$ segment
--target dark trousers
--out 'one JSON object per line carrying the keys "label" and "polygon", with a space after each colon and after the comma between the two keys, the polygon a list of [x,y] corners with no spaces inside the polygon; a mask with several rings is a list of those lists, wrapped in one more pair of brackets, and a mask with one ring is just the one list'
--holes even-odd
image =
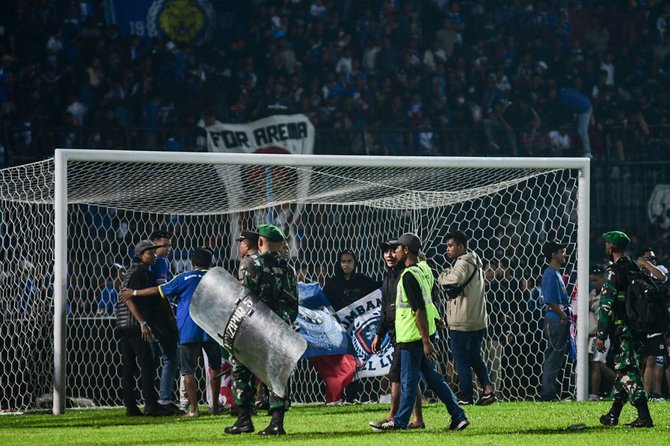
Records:
{"label": "dark trousers", "polygon": [[151,349],[149,343],[142,340],[139,327],[131,328],[116,328],[116,334],[122,358],[121,367],[123,404],[127,407],[135,406],[137,403],[137,395],[135,383],[135,376],[139,363],[140,375],[140,381],[142,396],[144,400],[145,406],[151,406],[157,404],[158,394],[155,387],[156,373],[156,368]]}
{"label": "dark trousers", "polygon": [[477,331],[465,332],[450,330],[449,333],[454,361],[458,376],[460,398],[472,403],[473,399],[472,369],[474,371],[482,387],[491,384],[487,366],[482,358],[482,343],[484,338],[485,330],[483,329]]}

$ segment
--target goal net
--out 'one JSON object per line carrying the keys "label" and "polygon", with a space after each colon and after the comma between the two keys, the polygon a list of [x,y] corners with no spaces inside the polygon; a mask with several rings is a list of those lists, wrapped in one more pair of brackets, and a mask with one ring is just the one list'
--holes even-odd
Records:
{"label": "goal net", "polygon": [[[333,272],[339,251],[351,248],[359,259],[358,271],[380,281],[384,272],[379,243],[411,230],[422,238],[429,263],[437,275],[448,265],[443,236],[451,230],[462,229],[470,236],[470,247],[484,259],[490,323],[484,349],[498,396],[506,401],[537,397],[545,345],[541,332],[542,306],[536,293],[545,263],[541,255],[542,244],[551,238],[568,244],[568,262],[564,271],[570,288],[577,282],[577,252],[587,260],[588,224],[578,225],[578,215],[589,216],[577,202],[588,198],[587,161],[576,159],[515,159],[348,157],[226,154],[173,154],[152,152],[88,151],[58,150],[55,159],[2,170],[0,177],[0,324],[4,336],[0,348],[1,408],[19,410],[51,407],[52,388],[69,405],[94,404],[100,406],[120,406],[120,358],[113,332],[115,318],[111,301],[132,255],[132,246],[159,228],[174,233],[171,266],[174,274],[189,269],[188,253],[193,247],[207,245],[215,250],[215,263],[235,272],[239,259],[235,240],[240,231],[271,221],[290,235],[290,258],[301,279],[323,283]],[[301,361],[292,382],[294,402],[324,402],[324,385],[307,361]],[[391,392],[384,377],[362,378],[361,401],[378,401]],[[445,332],[439,340],[440,368],[456,391],[457,387]],[[564,396],[576,396],[575,362],[569,362],[562,377]],[[586,266],[581,263],[579,277],[586,281]]]}

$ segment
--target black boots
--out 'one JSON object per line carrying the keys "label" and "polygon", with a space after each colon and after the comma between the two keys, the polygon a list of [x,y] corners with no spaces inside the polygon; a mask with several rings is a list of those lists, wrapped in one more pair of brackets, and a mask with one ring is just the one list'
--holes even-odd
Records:
{"label": "black boots", "polygon": [[624,405],[624,399],[614,397],[612,406],[608,412],[600,417],[600,423],[607,426],[617,426],[618,422],[622,409]]}
{"label": "black boots", "polygon": [[224,432],[228,434],[234,434],[249,433],[254,432],[254,428],[251,417],[249,409],[240,407],[237,421],[232,426],[224,428]]}
{"label": "black boots", "polygon": [[626,424],[627,427],[636,428],[649,428],[653,427],[653,422],[651,418],[649,410],[647,400],[635,404],[638,413],[638,417],[632,422]]}
{"label": "black boots", "polygon": [[[637,408],[638,416],[633,422],[625,424],[627,427],[636,428],[650,428],[654,426],[650,414],[647,401],[646,400],[633,405]],[[611,408],[608,413],[605,414],[600,417],[600,423],[609,426],[616,426],[624,404],[624,400],[620,398],[615,398]]]}
{"label": "black boots", "polygon": [[259,435],[285,435],[286,433],[283,426],[284,416],[284,410],[271,410],[271,414],[272,418],[271,423],[264,430],[259,432]]}

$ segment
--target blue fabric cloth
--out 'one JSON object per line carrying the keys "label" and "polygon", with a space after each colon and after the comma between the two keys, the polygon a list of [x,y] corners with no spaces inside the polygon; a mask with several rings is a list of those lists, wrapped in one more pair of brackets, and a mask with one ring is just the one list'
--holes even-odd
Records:
{"label": "blue fabric cloth", "polygon": [[548,307],[548,304],[556,304],[568,308],[570,303],[562,277],[559,272],[550,266],[548,266],[543,273],[541,288],[545,305],[547,305],[546,314],[546,319],[560,320],[560,316]]}
{"label": "blue fabric cloth", "polygon": [[571,88],[560,88],[558,95],[558,101],[561,106],[572,112],[581,114],[590,111],[592,107],[592,105],[588,97],[576,90]]}
{"label": "blue fabric cloth", "polygon": [[160,284],[168,282],[172,280],[172,276],[167,258],[161,256],[157,256],[155,264],[152,267],[152,272],[154,273],[155,277],[156,284]]}
{"label": "blue fabric cloth", "polygon": [[419,343],[400,350],[401,370],[401,397],[398,410],[394,418],[394,422],[397,428],[406,429],[416,400],[417,385],[419,380],[422,376],[427,386],[445,405],[453,421],[459,421],[466,418],[465,412],[459,406],[454,394],[445,381],[444,377],[435,369],[435,365],[427,359],[423,351],[423,345]]}
{"label": "blue fabric cloth", "polygon": [[206,342],[213,339],[207,333],[194,322],[189,313],[190,303],[194,292],[202,277],[206,274],[207,270],[192,270],[178,275],[169,282],[158,287],[160,295],[177,303],[177,307],[176,318],[178,327],[180,344],[196,342]]}
{"label": "blue fabric cloth", "polygon": [[482,343],[486,329],[476,331],[464,332],[449,330],[452,352],[456,369],[458,376],[460,399],[472,402],[473,400],[472,369],[474,371],[482,387],[491,384],[487,366],[482,358]]}

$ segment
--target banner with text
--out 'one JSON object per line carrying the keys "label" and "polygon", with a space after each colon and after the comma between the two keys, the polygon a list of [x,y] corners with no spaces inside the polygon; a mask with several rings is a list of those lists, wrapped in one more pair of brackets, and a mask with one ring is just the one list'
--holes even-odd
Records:
{"label": "banner with text", "polygon": [[225,124],[218,121],[206,128],[208,151],[213,152],[236,153],[253,153],[258,152],[263,153],[282,152],[294,154],[313,154],[315,134],[314,127],[307,117],[301,114],[293,115],[276,115],[245,124]]}
{"label": "banner with text", "polygon": [[372,353],[372,344],[381,316],[381,290],[376,290],[337,312],[333,312],[332,308],[320,285],[316,283],[307,284],[299,283],[299,313],[297,321],[299,332],[309,344],[303,358],[310,358],[328,355],[354,354],[358,365],[357,378],[387,375],[392,361],[393,348],[387,336],[382,345],[382,353]]}

